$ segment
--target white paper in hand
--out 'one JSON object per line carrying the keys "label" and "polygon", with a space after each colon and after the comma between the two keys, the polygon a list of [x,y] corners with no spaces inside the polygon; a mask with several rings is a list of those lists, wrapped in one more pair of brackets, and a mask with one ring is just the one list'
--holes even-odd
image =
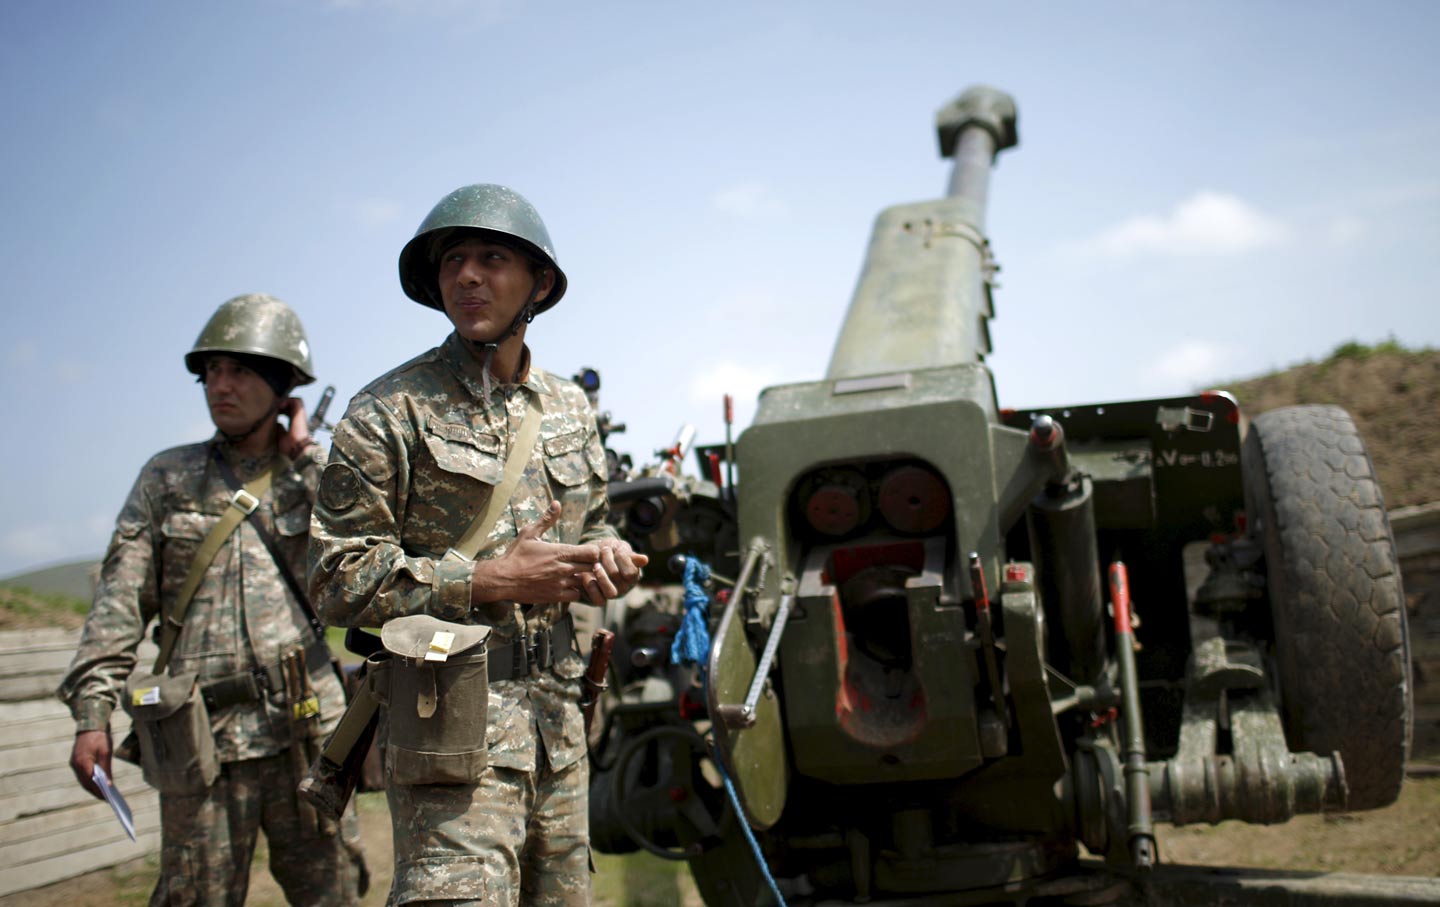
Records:
{"label": "white paper in hand", "polygon": [[135,841],[136,837],[131,809],[121,793],[115,788],[107,774],[101,766],[97,764],[92,769],[92,779],[101,790],[106,800],[110,804],[123,828],[131,840]]}

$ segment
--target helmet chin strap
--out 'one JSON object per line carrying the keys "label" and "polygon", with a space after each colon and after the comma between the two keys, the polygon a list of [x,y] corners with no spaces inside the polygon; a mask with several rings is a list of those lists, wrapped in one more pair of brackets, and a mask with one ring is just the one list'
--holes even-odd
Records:
{"label": "helmet chin strap", "polygon": [[[487,406],[492,392],[491,371],[494,357],[500,345],[518,332],[522,325],[527,325],[532,322],[535,316],[536,301],[532,298],[517,314],[505,331],[493,341],[471,341],[474,346],[484,351],[482,370],[482,390]],[[509,381],[514,382],[515,376],[511,375]]]}
{"label": "helmet chin strap", "polygon": [[220,430],[221,435],[232,447],[237,447],[253,435],[264,425],[269,421],[273,421],[278,416],[280,403],[283,398],[277,394],[268,411],[253,423],[245,431],[238,433],[228,433]]}

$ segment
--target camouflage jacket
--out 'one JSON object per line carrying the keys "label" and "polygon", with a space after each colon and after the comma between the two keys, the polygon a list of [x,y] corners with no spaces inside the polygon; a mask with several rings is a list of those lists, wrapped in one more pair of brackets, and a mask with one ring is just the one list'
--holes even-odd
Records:
{"label": "camouflage jacket", "polygon": [[[484,507],[501,474],[532,395],[538,395],[544,413],[539,436],[516,490],[478,554],[479,560],[503,555],[521,528],[537,520],[553,499],[562,502],[562,516],[544,540],[572,544],[615,536],[608,524],[604,456],[593,412],[579,387],[532,366],[523,384],[493,387],[488,401],[483,394],[481,359],[456,333],[443,343],[377,379],[354,397],[337,428],[312,521],[310,591],[326,622],[375,627],[395,617],[423,613],[454,622],[491,625],[491,646],[513,640],[523,621],[529,633],[564,619],[568,606],[556,603],[490,603],[471,609],[472,562],[441,559]],[[564,768],[586,753],[578,702],[582,662],[573,652],[545,673],[491,684],[487,737],[490,765],[527,770],[537,768],[536,730],[552,768]]]}
{"label": "camouflage jacket", "polygon": [[[219,434],[207,442],[174,448],[156,455],[143,468],[117,520],[115,531],[103,561],[96,593],[75,658],[58,691],[75,716],[78,731],[106,729],[125,682],[137,663],[136,649],[151,621],[173,605],[198,547],[228,506],[232,495],[213,458],[216,451],[226,456],[240,481],[248,482],[269,466],[270,459],[239,460]],[[316,641],[304,614],[250,520],[260,520],[285,556],[293,576],[304,582],[309,518],[324,456],[314,446],[277,477],[256,511],[236,528],[216,554],[193,597],[168,668],[170,674],[198,671],[200,683],[272,665],[285,653]],[[282,689],[259,701],[218,708],[210,717],[220,760],[226,762],[271,755],[287,749],[293,737]],[[308,729],[310,734],[329,733],[344,710],[344,695],[335,672],[327,668],[311,671],[311,682],[321,702],[320,721]]]}

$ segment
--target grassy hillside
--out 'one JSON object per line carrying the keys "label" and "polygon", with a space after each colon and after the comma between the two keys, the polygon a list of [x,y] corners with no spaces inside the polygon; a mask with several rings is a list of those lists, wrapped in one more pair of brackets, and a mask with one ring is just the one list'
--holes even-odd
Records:
{"label": "grassy hillside", "polygon": [[21,630],[39,628],[55,628],[78,629],[82,624],[90,604],[89,598],[80,599],[53,593],[38,593],[24,587],[18,588],[0,585],[0,630]]}
{"label": "grassy hillside", "polygon": [[1391,340],[1372,346],[1351,342],[1342,345],[1323,361],[1299,364],[1284,371],[1220,385],[1231,391],[1251,418],[1267,410],[1290,405],[1320,403],[1341,405],[1355,420],[1377,470],[1388,509],[1440,501],[1440,424],[1434,417],[1440,410],[1440,351],[1430,349],[1410,350]]}
{"label": "grassy hillside", "polygon": [[93,598],[93,578],[99,566],[97,561],[87,560],[53,566],[13,576],[0,581],[0,630],[14,630],[46,627],[79,628]]}
{"label": "grassy hillside", "polygon": [[93,596],[94,577],[100,563],[92,558],[52,566],[22,573],[0,580],[0,587],[11,588],[23,588],[41,595],[60,595],[68,598],[88,600]]}

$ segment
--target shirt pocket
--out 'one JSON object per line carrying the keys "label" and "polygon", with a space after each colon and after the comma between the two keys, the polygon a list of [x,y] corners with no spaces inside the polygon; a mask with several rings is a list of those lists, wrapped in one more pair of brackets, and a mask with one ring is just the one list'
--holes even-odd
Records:
{"label": "shirt pocket", "polygon": [[474,518],[487,505],[494,487],[500,482],[504,469],[500,439],[494,434],[476,431],[465,425],[441,422],[427,424],[423,432],[424,454],[418,456],[413,464],[403,532],[406,550],[413,552],[443,552],[454,543]]}
{"label": "shirt pocket", "polygon": [[219,519],[217,515],[191,511],[175,511],[165,515],[160,528],[162,541],[163,577],[163,592],[172,597],[181,588],[202,543]]}
{"label": "shirt pocket", "polygon": [[543,443],[544,457],[547,471],[554,482],[567,488],[583,485],[587,481],[592,470],[585,454],[587,432],[583,429],[545,439]]}
{"label": "shirt pocket", "polygon": [[578,543],[584,530],[590,503],[591,488],[590,479],[596,474],[586,454],[588,433],[584,428],[545,439],[542,446],[546,471],[550,479],[553,499],[561,503],[562,511],[558,527],[560,542],[570,544]]}
{"label": "shirt pocket", "polygon": [[[233,595],[228,593],[224,567],[229,555],[227,544],[222,544],[211,560],[188,605],[176,653],[177,659],[231,654],[237,650]],[[175,511],[166,515],[161,525],[164,562],[162,600],[167,613],[178,604],[177,596],[192,568],[201,545],[220,518],[216,515],[191,511]]]}
{"label": "shirt pocket", "polygon": [[274,513],[273,519],[277,546],[285,557],[291,574],[303,585],[306,576],[311,508],[307,499],[302,496],[299,500],[293,501],[280,500],[275,503],[277,507],[289,506]]}

